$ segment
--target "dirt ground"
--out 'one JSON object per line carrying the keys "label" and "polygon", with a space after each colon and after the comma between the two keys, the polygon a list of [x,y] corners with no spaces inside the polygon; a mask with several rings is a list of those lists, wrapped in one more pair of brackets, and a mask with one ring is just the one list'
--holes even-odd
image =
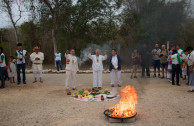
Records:
{"label": "dirt ground", "polygon": [[[135,123],[128,124],[126,123],[118,124],[120,123],[109,123],[105,117],[103,111],[108,108],[119,102],[119,98],[113,101],[95,102],[88,102],[78,101],[73,99],[65,94],[65,74],[44,74],[44,84],[37,83],[32,85],[33,75],[31,74],[27,74],[27,85],[19,85],[14,84],[10,85],[9,82],[6,82],[6,88],[0,91],[0,126],[71,126],[128,126],[126,125],[135,126],[194,126],[194,93],[189,93],[186,91],[190,88],[185,85],[186,81],[181,81],[181,87],[171,85],[166,79],[153,78],[145,79],[140,78],[136,79],[130,79],[130,73],[122,74],[123,86],[117,90],[123,89],[126,84],[134,85],[139,94],[138,103],[136,107],[137,113],[137,119]],[[92,87],[92,74],[79,74],[77,77],[77,88],[82,89],[88,87]],[[109,74],[103,74],[103,89],[107,89],[111,90],[110,84],[110,79]]]}

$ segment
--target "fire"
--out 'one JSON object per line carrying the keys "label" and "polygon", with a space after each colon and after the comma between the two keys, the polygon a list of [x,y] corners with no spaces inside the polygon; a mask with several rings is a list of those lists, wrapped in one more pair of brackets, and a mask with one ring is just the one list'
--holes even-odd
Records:
{"label": "fire", "polygon": [[136,115],[135,105],[137,104],[137,97],[138,99],[137,93],[134,87],[132,86],[126,86],[125,88],[120,91],[120,93],[122,97],[120,100],[119,104],[116,104],[115,107],[113,107],[109,108],[110,112],[111,110],[112,112],[111,116],[113,117],[120,118],[128,118]]}

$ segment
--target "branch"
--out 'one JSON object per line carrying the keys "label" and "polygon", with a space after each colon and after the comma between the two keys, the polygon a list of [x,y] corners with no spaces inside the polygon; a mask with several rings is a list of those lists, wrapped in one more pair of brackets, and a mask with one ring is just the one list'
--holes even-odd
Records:
{"label": "branch", "polygon": [[53,15],[54,11],[52,7],[50,2],[47,0],[42,0],[48,7]]}
{"label": "branch", "polygon": [[18,0],[16,0],[16,3],[18,7],[19,13],[19,17],[15,22],[15,26],[20,19],[21,19],[22,15],[21,4],[21,0],[19,0],[19,2],[18,4]]}

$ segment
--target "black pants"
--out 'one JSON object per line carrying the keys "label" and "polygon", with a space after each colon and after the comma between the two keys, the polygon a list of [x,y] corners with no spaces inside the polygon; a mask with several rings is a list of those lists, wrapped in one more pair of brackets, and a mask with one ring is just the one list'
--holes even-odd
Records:
{"label": "black pants", "polygon": [[150,70],[149,65],[143,64],[142,62],[142,75],[144,78],[145,74],[145,70],[146,68],[146,73],[149,78],[150,76]]}
{"label": "black pants", "polygon": [[179,84],[179,79],[180,69],[180,65],[178,64],[174,65],[176,64],[172,64],[172,84],[175,84],[174,79],[176,74],[176,84]]}

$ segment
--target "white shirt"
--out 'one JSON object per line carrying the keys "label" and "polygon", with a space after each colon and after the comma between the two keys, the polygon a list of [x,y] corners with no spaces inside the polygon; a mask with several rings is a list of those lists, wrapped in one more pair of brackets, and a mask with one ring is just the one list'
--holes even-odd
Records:
{"label": "white shirt", "polygon": [[62,57],[61,53],[55,53],[55,61],[61,61],[61,57]]}
{"label": "white shirt", "polygon": [[188,66],[192,66],[194,63],[194,50],[193,50],[190,55],[188,59]]}
{"label": "white shirt", "polygon": [[[33,52],[30,56],[31,61],[34,63],[38,63],[42,64],[44,59],[44,54],[41,52],[35,53],[37,52]],[[36,58],[40,58],[40,60],[35,60]]]}
{"label": "white shirt", "polygon": [[90,52],[88,56],[93,62],[92,67],[94,71],[103,71],[103,65],[102,61],[106,60],[107,59],[107,55],[104,56],[100,55],[98,57],[95,55],[91,55],[91,54]]}
{"label": "white shirt", "polygon": [[118,67],[118,60],[117,55],[113,56],[112,57],[112,61],[111,61],[114,67]]}
{"label": "white shirt", "polygon": [[[66,60],[66,70],[73,71],[77,71],[75,72],[79,71],[78,64],[76,56],[74,56],[70,54],[65,54]],[[68,61],[69,59],[69,63]]]}
{"label": "white shirt", "polygon": [[16,56],[20,58],[22,60],[17,59],[17,64],[20,64],[25,63],[25,58],[22,56],[27,56],[27,51],[25,50],[16,50]]}
{"label": "white shirt", "polygon": [[171,56],[172,64],[179,64],[177,56],[179,54],[174,54]]}
{"label": "white shirt", "polygon": [[4,53],[1,53],[0,57],[1,55],[1,59],[0,60],[4,61],[1,63],[0,62],[0,67],[6,67],[5,61],[5,57]]}

